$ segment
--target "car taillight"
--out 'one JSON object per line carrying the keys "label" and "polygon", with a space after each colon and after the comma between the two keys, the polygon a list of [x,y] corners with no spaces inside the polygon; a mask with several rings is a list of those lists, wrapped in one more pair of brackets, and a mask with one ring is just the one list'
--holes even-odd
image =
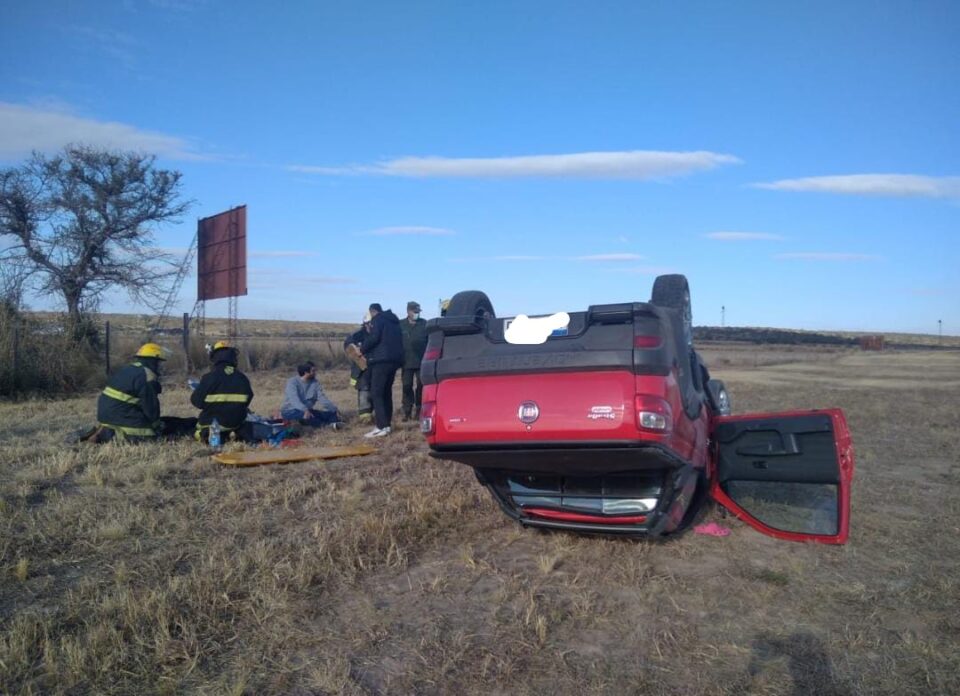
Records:
{"label": "car taillight", "polygon": [[650,349],[662,347],[662,337],[655,335],[638,335],[634,337],[634,348],[643,349]]}
{"label": "car taillight", "polygon": [[423,357],[423,361],[429,361],[438,360],[442,355],[442,347],[428,347],[425,351]]}
{"label": "car taillight", "polygon": [[426,402],[422,404],[420,415],[420,431],[425,435],[431,435],[435,434],[435,418],[436,402]]}
{"label": "car taillight", "polygon": [[635,406],[638,429],[661,433],[670,432],[672,425],[672,410],[668,402],[658,397],[647,395],[635,395]]}

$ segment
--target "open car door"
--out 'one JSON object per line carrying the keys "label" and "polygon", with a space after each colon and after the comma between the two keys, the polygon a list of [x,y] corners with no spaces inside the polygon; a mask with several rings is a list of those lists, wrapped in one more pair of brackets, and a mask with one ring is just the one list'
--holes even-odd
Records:
{"label": "open car door", "polygon": [[796,412],[749,414],[716,418],[714,422],[711,485],[711,497],[738,517],[765,534],[787,540],[843,544],[847,540],[849,528],[850,490],[853,475],[854,459],[850,435],[841,409]]}

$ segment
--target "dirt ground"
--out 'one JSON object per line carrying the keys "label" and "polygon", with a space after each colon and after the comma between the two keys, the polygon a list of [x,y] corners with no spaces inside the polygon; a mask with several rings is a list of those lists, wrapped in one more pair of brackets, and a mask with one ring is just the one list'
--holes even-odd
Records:
{"label": "dirt ground", "polygon": [[[238,470],[219,467],[195,444],[66,448],[63,435],[93,421],[95,396],[0,405],[0,693],[401,694],[960,694],[960,352],[871,352],[714,345],[704,349],[714,376],[726,380],[736,412],[842,406],[851,426],[856,456],[850,542],[840,547],[775,541],[712,508],[704,516],[733,530],[725,539],[689,534],[661,542],[639,542],[524,531],[502,514],[467,468],[432,460],[414,424],[404,423],[369,457]],[[256,373],[254,408],[265,413],[277,407],[286,375]],[[356,401],[344,372],[321,376],[333,399],[350,411]],[[169,415],[191,415],[185,388],[170,380],[161,399]],[[360,443],[363,427],[354,423],[344,431],[312,434],[312,444]]]}

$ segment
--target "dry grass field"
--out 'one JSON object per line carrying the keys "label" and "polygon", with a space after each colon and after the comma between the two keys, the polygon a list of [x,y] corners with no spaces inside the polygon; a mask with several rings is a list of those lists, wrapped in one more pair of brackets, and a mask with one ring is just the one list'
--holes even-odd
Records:
{"label": "dry grass field", "polygon": [[[238,470],[218,467],[198,444],[63,446],[64,434],[93,421],[95,396],[0,404],[0,694],[133,694],[960,694],[960,352],[869,352],[713,345],[704,350],[716,376],[726,380],[737,412],[837,406],[846,409],[857,455],[850,543],[840,548],[775,541],[710,508],[705,516],[733,529],[725,539],[689,534],[662,542],[635,542],[523,531],[499,511],[468,469],[430,459],[414,424],[404,424],[369,457]],[[265,413],[277,407],[285,374],[254,373],[255,409]],[[349,411],[356,401],[344,370],[322,376],[329,393]],[[162,397],[166,414],[191,415],[186,390],[171,381]],[[364,428],[354,423],[344,431],[312,434],[314,444],[359,443]]]}

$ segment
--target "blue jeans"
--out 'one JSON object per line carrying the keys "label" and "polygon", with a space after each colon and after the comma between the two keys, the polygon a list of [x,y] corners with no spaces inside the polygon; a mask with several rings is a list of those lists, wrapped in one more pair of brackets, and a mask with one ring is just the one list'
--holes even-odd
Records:
{"label": "blue jeans", "polygon": [[301,410],[291,409],[281,411],[281,416],[284,420],[291,421],[297,421],[304,425],[315,427],[319,427],[332,424],[340,421],[339,411],[312,411],[310,418],[305,418],[305,412]]}

